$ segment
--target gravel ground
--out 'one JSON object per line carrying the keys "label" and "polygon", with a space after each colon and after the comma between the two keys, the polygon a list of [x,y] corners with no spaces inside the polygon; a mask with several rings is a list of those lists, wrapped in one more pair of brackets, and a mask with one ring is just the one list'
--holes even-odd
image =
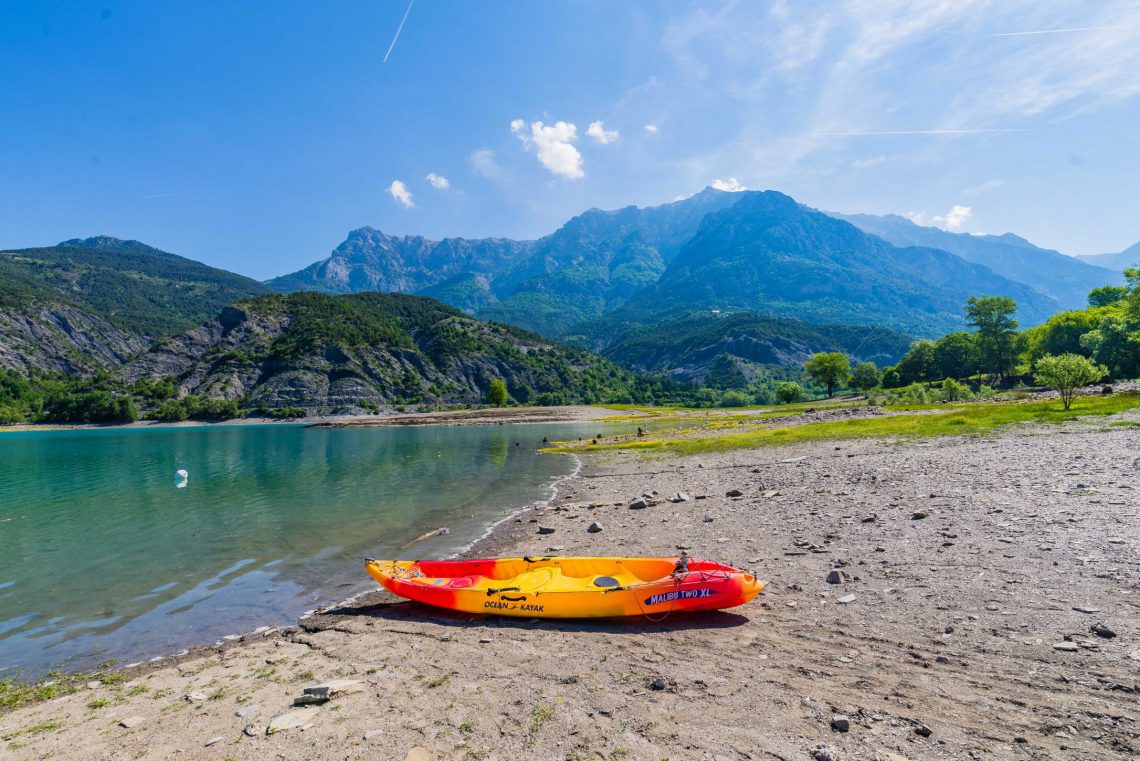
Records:
{"label": "gravel ground", "polygon": [[[470,555],[570,554],[675,555],[678,549],[746,567],[770,582],[766,595],[744,607],[712,615],[675,616],[664,621],[564,622],[455,616],[375,593],[304,620],[299,629],[235,645],[0,717],[1,752],[13,758],[354,759],[884,759],[1135,759],[1140,751],[1140,429],[1100,422],[1045,429],[1025,426],[996,436],[895,444],[879,441],[826,443],[651,460],[620,453],[590,454],[553,503],[506,522]],[[265,735],[271,719],[286,713],[303,688],[333,679],[357,680],[354,690],[296,718],[304,726]],[[649,509],[629,510],[626,502],[644,492],[655,498]],[[1116,420],[1140,423],[1132,412]]]}

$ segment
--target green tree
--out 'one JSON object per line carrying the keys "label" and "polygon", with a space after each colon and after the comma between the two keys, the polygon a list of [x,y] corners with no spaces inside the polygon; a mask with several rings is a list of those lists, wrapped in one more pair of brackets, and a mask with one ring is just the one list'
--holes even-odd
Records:
{"label": "green tree", "polygon": [[937,371],[935,359],[935,343],[927,338],[913,342],[909,351],[903,357],[896,366],[897,371],[901,385],[908,385],[917,382],[931,382],[937,377]]}
{"label": "green tree", "polygon": [[1065,410],[1069,409],[1077,389],[1101,379],[1108,372],[1105,367],[1094,363],[1085,357],[1072,353],[1059,355],[1048,355],[1038,360],[1035,379],[1038,384],[1045,385],[1057,390],[1060,395]]}
{"label": "green tree", "polygon": [[503,380],[498,378],[491,380],[488,391],[488,402],[493,405],[501,407],[507,403],[508,396],[506,384]]}
{"label": "green tree", "polygon": [[1097,362],[1107,367],[1111,376],[1115,378],[1130,378],[1140,374],[1140,334],[1128,320],[1119,316],[1107,316],[1101,319],[1097,328],[1081,336],[1080,340],[1081,346]]}
{"label": "green tree", "polygon": [[855,388],[865,391],[872,389],[880,385],[882,375],[878,368],[873,362],[865,361],[856,365],[852,373],[852,383]]}
{"label": "green tree", "polygon": [[784,381],[777,383],[775,391],[776,397],[783,403],[788,404],[796,402],[801,400],[804,394],[803,389],[800,384],[792,381]]}
{"label": "green tree", "polygon": [[903,385],[900,374],[896,368],[888,366],[882,370],[881,384],[884,389],[893,388],[897,388]]}
{"label": "green tree", "polygon": [[1096,328],[1099,321],[1098,313],[1088,310],[1059,312],[1051,317],[1044,323],[1027,330],[1023,333],[1025,346],[1024,359],[1033,366],[1039,358],[1048,355],[1058,355],[1068,353],[1088,355],[1090,350],[1083,347],[1081,341],[1082,336]]}
{"label": "green tree", "polygon": [[850,361],[847,356],[840,352],[816,353],[805,363],[804,368],[805,375],[815,382],[826,387],[828,398],[832,397],[835,388],[844,385],[850,377],[851,369]]}
{"label": "green tree", "polygon": [[965,332],[955,332],[944,336],[935,342],[933,359],[935,375],[939,377],[948,377],[957,379],[968,377],[976,372],[978,360],[975,338],[972,334]]}
{"label": "green tree", "polygon": [[748,406],[752,401],[751,396],[739,390],[728,390],[723,393],[719,403],[721,407],[741,407]]}
{"label": "green tree", "polygon": [[976,330],[978,347],[982,365],[1003,382],[1013,366],[1015,358],[1014,346],[1015,332],[1019,324],[1014,315],[1017,309],[1016,303],[1012,298],[1004,296],[969,297],[965,309],[968,324]]}
{"label": "green tree", "polygon": [[1128,288],[1121,286],[1104,286],[1091,291],[1088,296],[1088,307],[1100,307],[1115,303],[1127,297],[1128,293]]}
{"label": "green tree", "polygon": [[1124,273],[1129,290],[1126,300],[1128,316],[1135,321],[1140,322],[1140,266],[1136,266],[1125,269]]}

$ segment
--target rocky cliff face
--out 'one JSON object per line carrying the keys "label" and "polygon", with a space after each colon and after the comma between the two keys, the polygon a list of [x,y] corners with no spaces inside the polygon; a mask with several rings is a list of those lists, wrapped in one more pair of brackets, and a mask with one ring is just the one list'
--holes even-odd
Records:
{"label": "rocky cliff face", "polygon": [[106,320],[72,306],[53,304],[36,304],[16,311],[0,312],[0,369],[25,374],[30,370],[86,375],[97,370],[119,366],[131,357],[146,350],[150,343],[147,338],[115,328]]}
{"label": "rocky cliff face", "polygon": [[[244,302],[224,309],[216,319],[175,337],[161,341],[123,370],[127,381],[175,377],[181,393],[237,400],[246,408],[300,406],[312,414],[358,412],[405,405],[483,403],[491,380],[504,379],[512,397],[519,402],[534,401],[543,393],[564,395],[569,402],[588,399],[584,376],[622,375],[616,367],[590,354],[556,346],[532,334],[476,320],[433,300],[405,295],[372,293],[338,296],[302,293]],[[384,337],[359,340],[358,335],[379,335]]]}

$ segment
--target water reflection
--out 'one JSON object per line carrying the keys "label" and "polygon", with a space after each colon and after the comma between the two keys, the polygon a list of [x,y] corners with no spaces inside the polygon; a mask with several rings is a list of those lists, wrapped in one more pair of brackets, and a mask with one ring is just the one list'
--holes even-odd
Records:
{"label": "water reflection", "polygon": [[[507,511],[543,496],[550,479],[572,467],[567,458],[535,455],[534,450],[554,425],[375,429],[316,429],[288,426],[233,426],[229,427],[36,432],[0,435],[0,673],[20,668],[28,675],[64,663],[77,667],[112,657],[139,658],[264,624],[286,622],[331,595],[344,596],[346,584],[368,586],[357,566],[362,555],[386,556],[426,531],[448,525],[452,532],[414,546],[416,555],[444,555],[459,549]],[[560,425],[558,437],[585,435],[579,426]],[[190,475],[173,489],[171,475],[184,468]]]}

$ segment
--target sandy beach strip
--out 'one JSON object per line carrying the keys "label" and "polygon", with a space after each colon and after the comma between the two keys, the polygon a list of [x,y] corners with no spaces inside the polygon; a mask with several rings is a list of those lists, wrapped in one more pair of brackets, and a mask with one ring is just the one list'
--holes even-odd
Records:
{"label": "sandy beach strip", "polygon": [[[1051,427],[1022,426],[986,438],[955,437],[911,443],[858,440],[666,458],[607,452],[585,454],[580,472],[561,483],[555,499],[504,522],[467,555],[674,555],[680,550],[749,568],[770,583],[764,596],[746,607],[709,615],[671,617],[664,621],[549,621],[453,615],[374,592],[307,618],[286,632],[265,632],[219,648],[197,649],[176,663],[127,671],[125,679],[0,715],[0,752],[12,758],[555,759],[1126,759],[1140,752],[1140,434],[1100,419]],[[294,709],[304,690],[335,680],[348,682],[327,702]],[[631,511],[629,499],[645,494],[653,505]]]}

